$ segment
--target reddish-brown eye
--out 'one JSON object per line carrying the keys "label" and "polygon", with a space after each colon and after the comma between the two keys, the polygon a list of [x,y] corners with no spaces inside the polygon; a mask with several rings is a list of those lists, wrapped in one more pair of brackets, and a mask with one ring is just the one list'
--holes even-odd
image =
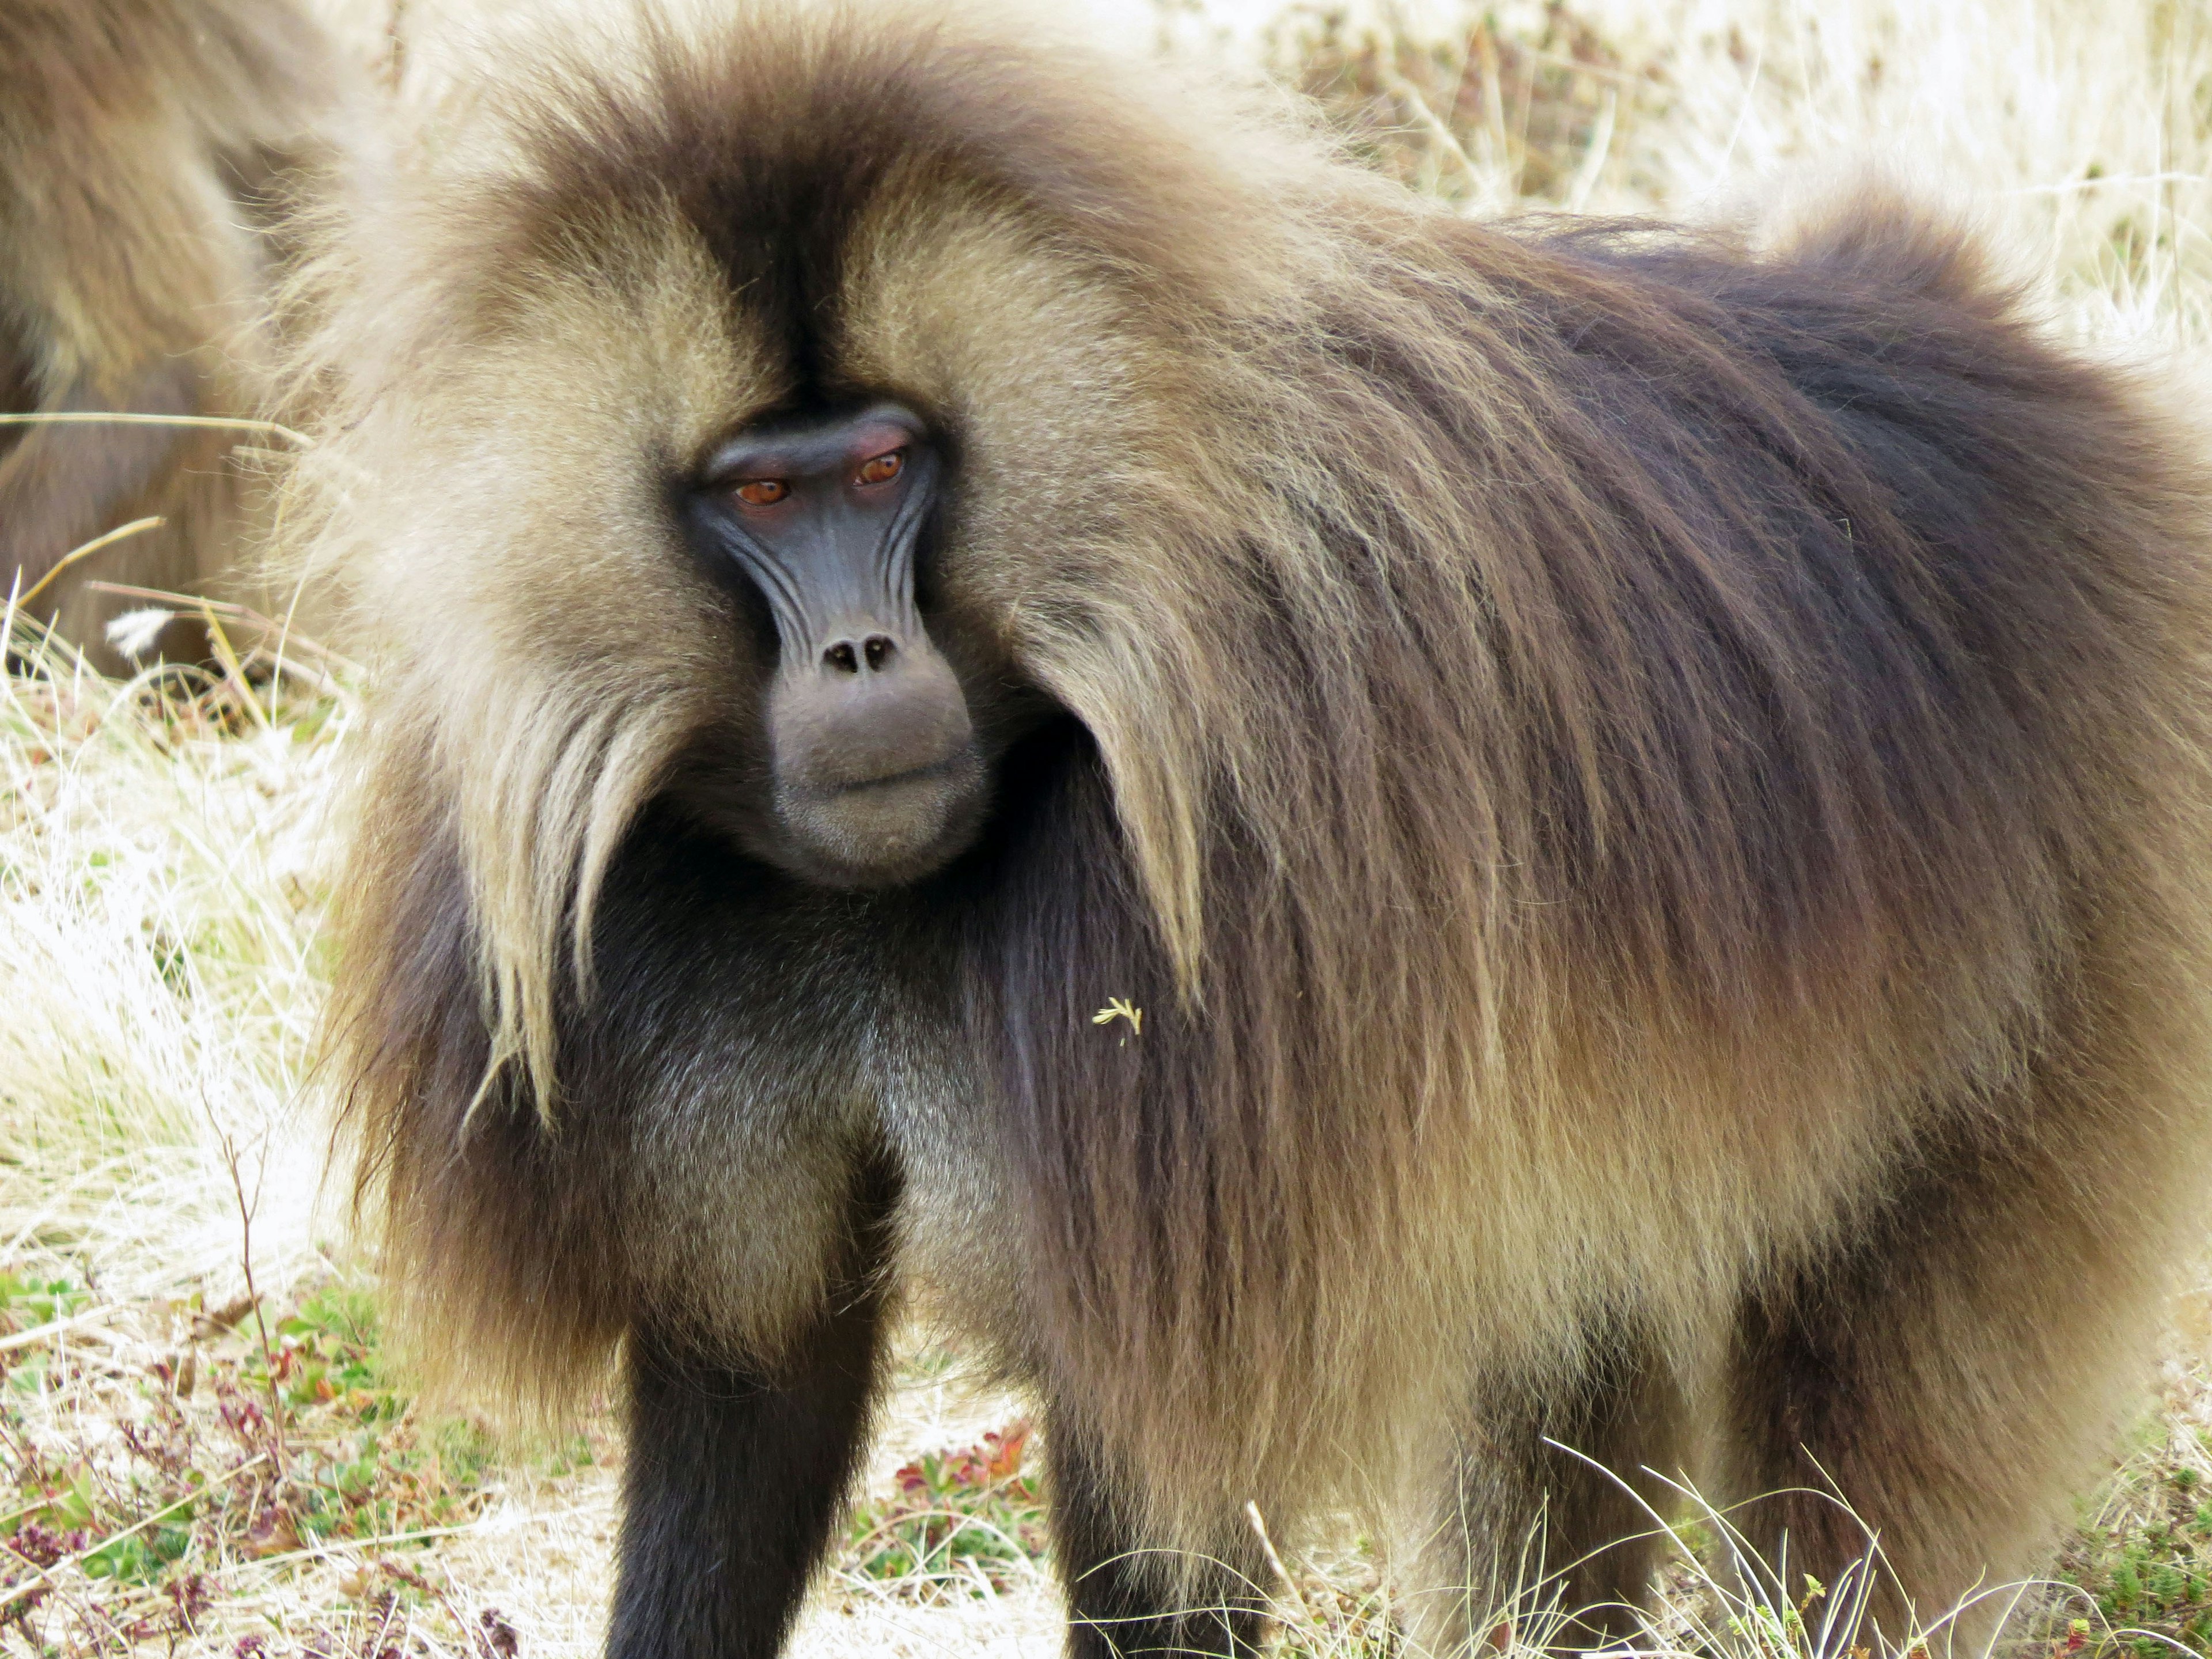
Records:
{"label": "reddish-brown eye", "polygon": [[856,482],[862,484],[875,484],[887,482],[898,476],[903,468],[904,451],[896,450],[877,456],[864,463],[856,475]]}
{"label": "reddish-brown eye", "polygon": [[785,481],[777,479],[755,479],[739,485],[734,492],[739,500],[751,506],[768,506],[781,501],[790,494],[789,485]]}

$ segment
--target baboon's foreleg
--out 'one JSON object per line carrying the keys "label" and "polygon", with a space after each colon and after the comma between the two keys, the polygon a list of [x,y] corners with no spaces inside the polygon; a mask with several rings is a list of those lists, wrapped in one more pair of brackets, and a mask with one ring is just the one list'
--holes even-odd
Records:
{"label": "baboon's foreleg", "polygon": [[1152,1546],[1127,1518],[1129,1509],[1078,1429],[1057,1418],[1048,1418],[1052,1537],[1069,1605],[1069,1659],[1135,1659],[1143,1655],[1217,1656],[1234,1659],[1257,1653],[1262,1626],[1258,1595],[1237,1565]]}
{"label": "baboon's foreleg", "polygon": [[772,1659],[787,1636],[854,1477],[878,1376],[882,1297],[869,1289],[824,1315],[772,1373],[714,1364],[646,1334],[634,1338],[628,1363],[629,1445],[618,1579],[608,1644],[610,1659]]}

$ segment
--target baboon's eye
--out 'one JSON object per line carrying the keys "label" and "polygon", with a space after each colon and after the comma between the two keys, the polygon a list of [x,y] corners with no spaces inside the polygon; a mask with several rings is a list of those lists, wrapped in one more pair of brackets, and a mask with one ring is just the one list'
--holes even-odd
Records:
{"label": "baboon's eye", "polygon": [[739,485],[735,491],[738,499],[751,506],[770,506],[783,500],[790,494],[788,483],[779,479],[754,479]]}
{"label": "baboon's eye", "polygon": [[903,467],[904,450],[893,451],[872,458],[860,467],[856,476],[856,482],[862,484],[874,484],[887,482],[898,476]]}

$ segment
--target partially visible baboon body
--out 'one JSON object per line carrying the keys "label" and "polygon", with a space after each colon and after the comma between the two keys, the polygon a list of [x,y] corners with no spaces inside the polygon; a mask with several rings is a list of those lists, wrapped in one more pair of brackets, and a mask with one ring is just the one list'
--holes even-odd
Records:
{"label": "partially visible baboon body", "polygon": [[[271,353],[264,318],[283,252],[276,227],[289,177],[320,161],[340,70],[321,34],[291,0],[0,0],[0,411],[252,418],[269,402]],[[139,518],[161,517],[164,526],[121,540],[61,571],[27,608],[108,671],[128,665],[105,635],[109,620],[146,602],[94,591],[94,581],[271,601],[245,577],[253,482],[236,450],[273,442],[242,428],[71,422],[0,426],[0,587],[28,593],[74,550]],[[195,623],[180,619],[141,652],[198,659],[208,648]]]}
{"label": "partially visible baboon body", "polygon": [[1538,1557],[1595,1636],[1647,1592],[1643,1510],[1686,1473],[1790,1568],[1836,1583],[1864,1535],[1805,1489],[1834,1483],[1889,1554],[1875,1616],[1893,1640],[1975,1587],[2028,1571],[2112,1444],[2206,1165],[2208,1013],[2208,484],[2202,455],[2128,376],[2048,340],[1955,227],[1870,192],[1765,244],[1638,225],[1475,225],[1343,167],[1267,118],[963,15],[756,8],[509,54],[503,84],[366,195],[326,261],[331,405],[297,504],[388,634],[331,1029],[403,1316],[452,1386],[570,1395],[623,1354],[636,1436],[613,1652],[768,1655],[787,1631],[869,1418],[884,1322],[912,1285],[1041,1405],[1077,1653],[1249,1647],[1269,1566],[1250,1510],[1286,1547],[1348,1506],[1392,1528],[1428,1650],[1456,1652]]}

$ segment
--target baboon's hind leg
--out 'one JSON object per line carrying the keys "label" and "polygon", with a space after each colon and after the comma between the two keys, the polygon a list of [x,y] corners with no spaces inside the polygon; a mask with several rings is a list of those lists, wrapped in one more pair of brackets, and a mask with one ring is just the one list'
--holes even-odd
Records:
{"label": "baboon's hind leg", "polygon": [[[1726,1379],[1722,1486],[1741,1505],[1731,1516],[1765,1562],[1786,1565],[1793,1600],[1808,1573],[1830,1587],[1878,1534],[1881,1555],[1870,1612],[1888,1639],[2038,1570],[2074,1492],[2096,1472],[2118,1432],[2116,1414],[2148,1352],[2183,1182],[2198,1167],[2188,1138],[2196,1108],[2162,1093],[2156,1074],[2075,1060],[2047,1063],[2009,1098],[1961,1112],[1945,1141],[1922,1148],[1911,1179],[1837,1249],[1742,1305]],[[1958,1650],[1978,1650],[2013,1598],[1984,1595],[1938,1636]]]}
{"label": "baboon's hind leg", "polygon": [[1152,1547],[1130,1516],[1132,1504],[1115,1486],[1100,1459],[1072,1420],[1056,1415],[1047,1418],[1054,1548],[1069,1603],[1068,1659],[1165,1659],[1168,1655],[1247,1659],[1259,1651],[1263,1620],[1253,1572],[1265,1568],[1246,1559],[1232,1562]]}
{"label": "baboon's hind leg", "polygon": [[[1687,1412],[1678,1377],[1655,1341],[1632,1324],[1607,1321],[1591,1331],[1578,1371],[1570,1381],[1515,1392],[1511,1404],[1494,1401],[1461,1443],[1445,1514],[1421,1553],[1422,1592],[1413,1613],[1425,1648],[1440,1656],[1468,1651],[1503,1617],[1532,1618],[1550,1604],[1567,1616],[1549,1639],[1559,1650],[1605,1644],[1632,1633],[1663,1544],[1651,1515],[1670,1508],[1668,1479],[1680,1477],[1686,1452]],[[1540,1617],[1519,1634],[1541,1633]]]}

